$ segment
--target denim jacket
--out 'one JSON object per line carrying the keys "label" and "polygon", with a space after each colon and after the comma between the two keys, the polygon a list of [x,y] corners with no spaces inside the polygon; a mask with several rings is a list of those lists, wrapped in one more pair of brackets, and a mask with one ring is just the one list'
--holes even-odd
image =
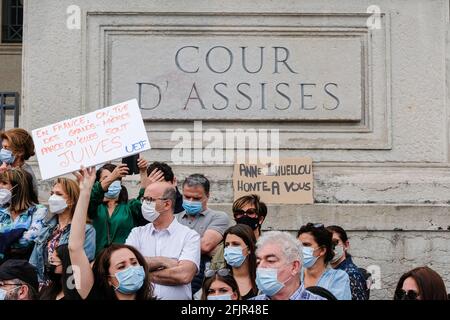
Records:
{"label": "denim jacket", "polygon": [[[19,214],[20,215],[13,220],[11,216],[9,207],[3,208],[5,207],[0,208],[0,233],[3,237],[1,246],[2,248],[0,254],[0,260],[4,257],[4,253],[10,248],[17,249],[23,249],[30,248],[30,252],[35,244],[35,239],[39,236],[45,223],[48,212],[46,207],[41,205],[34,205]],[[12,239],[8,239],[8,235],[13,235],[17,230],[22,230],[22,233],[19,238],[11,243],[7,244]]]}
{"label": "denim jacket", "polygon": [[[30,258],[29,262],[37,268],[38,279],[41,284],[47,280],[44,275],[45,264],[44,257],[44,250],[47,250],[47,244],[50,239],[49,239],[52,235],[53,231],[57,224],[57,217],[55,216],[48,221],[46,221],[39,236],[35,240],[35,246]],[[85,236],[84,249],[87,256],[90,261],[94,260],[95,256],[95,238],[96,240],[95,230],[92,225],[86,224],[85,232]],[[68,243],[70,231],[70,225],[64,232],[61,236],[59,243],[59,245],[66,244]]]}

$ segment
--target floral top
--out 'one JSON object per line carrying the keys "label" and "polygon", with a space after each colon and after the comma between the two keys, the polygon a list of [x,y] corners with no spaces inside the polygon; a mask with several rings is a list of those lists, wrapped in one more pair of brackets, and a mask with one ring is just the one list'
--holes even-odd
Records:
{"label": "floral top", "polygon": [[47,257],[51,257],[56,248],[58,247],[60,242],[61,236],[65,233],[69,226],[69,225],[61,229],[60,230],[59,225],[56,225],[49,240],[47,244]]}
{"label": "floral top", "polygon": [[350,255],[347,255],[346,259],[335,268],[345,271],[349,275],[352,300],[368,300],[369,290],[368,292],[367,284],[366,280],[363,275],[355,264],[354,264]]}

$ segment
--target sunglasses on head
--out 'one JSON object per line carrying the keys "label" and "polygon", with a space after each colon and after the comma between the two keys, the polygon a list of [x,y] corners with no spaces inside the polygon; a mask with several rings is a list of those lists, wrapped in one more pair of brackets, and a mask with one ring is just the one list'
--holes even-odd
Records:
{"label": "sunglasses on head", "polygon": [[320,223],[308,223],[308,225],[313,227],[314,228],[324,228],[324,224]]}
{"label": "sunglasses on head", "polygon": [[396,291],[396,300],[417,300],[418,294],[416,291],[412,290],[404,291],[406,290],[400,289]]}
{"label": "sunglasses on head", "polygon": [[230,270],[225,268],[221,269],[217,269],[219,270],[212,269],[208,269],[210,270],[205,271],[205,278],[210,278],[216,275],[216,274],[220,276],[225,277],[231,274]]}

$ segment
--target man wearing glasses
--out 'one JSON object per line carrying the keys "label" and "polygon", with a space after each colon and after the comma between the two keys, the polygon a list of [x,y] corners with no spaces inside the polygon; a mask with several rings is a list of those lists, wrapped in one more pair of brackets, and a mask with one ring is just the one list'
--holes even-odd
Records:
{"label": "man wearing glasses", "polygon": [[146,258],[150,271],[150,279],[154,286],[156,298],[164,300],[192,300],[191,281],[199,269],[200,259],[200,237],[197,232],[179,223],[174,215],[174,211],[176,200],[176,191],[172,184],[164,181],[152,183],[146,188],[142,202],[142,216],[151,223],[144,226],[133,228],[125,243],[134,247]]}
{"label": "man wearing glasses", "polygon": [[0,266],[0,300],[37,300],[38,284],[37,272],[35,268],[25,260],[21,260],[9,259]]}

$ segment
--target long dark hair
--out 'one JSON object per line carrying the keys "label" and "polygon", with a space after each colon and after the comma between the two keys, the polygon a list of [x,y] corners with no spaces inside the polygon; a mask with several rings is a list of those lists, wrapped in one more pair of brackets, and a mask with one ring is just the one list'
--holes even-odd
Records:
{"label": "long dark hair", "polygon": [[[247,257],[248,261],[248,271],[249,275],[252,285],[252,294],[258,294],[258,289],[255,281],[256,277],[256,253],[255,255],[256,247],[256,239],[253,230],[247,225],[241,224],[237,224],[232,226],[225,231],[223,238],[223,242],[225,247],[225,241],[228,234],[234,235],[242,239],[247,246],[249,252]],[[230,266],[228,267],[232,270]]]}
{"label": "long dark hair", "polygon": [[139,265],[143,267],[145,273],[144,284],[136,293],[136,300],[150,300],[154,299],[153,292],[153,287],[150,282],[148,266],[145,259],[138,250],[131,246],[123,244],[111,244],[111,245],[102,250],[97,257],[93,266],[94,280],[95,286],[101,296],[106,300],[117,300],[116,294],[114,289],[109,282],[109,273],[110,261],[112,253],[121,249],[128,249],[135,255]]}
{"label": "long dark hair", "polygon": [[[409,271],[402,275],[398,283],[396,288],[396,292],[402,289],[404,281],[411,276],[415,281],[419,289],[419,294],[422,300],[448,300],[445,284],[439,274],[430,268],[425,266],[426,267],[419,267]],[[394,301],[396,298],[394,295]]]}
{"label": "long dark hair", "polygon": [[[348,236],[346,232],[342,227],[336,225],[332,225],[325,228],[332,233],[336,233],[341,241],[345,244],[348,240]],[[349,257],[351,256],[349,252],[347,250],[345,253],[346,258],[347,256]],[[333,244],[333,248],[335,248],[337,244]]]}
{"label": "long dark hair", "polygon": [[324,261],[326,265],[334,256],[333,246],[332,239],[332,233],[328,230],[321,224],[308,223],[301,227],[297,234],[297,238],[304,233],[308,233],[312,235],[315,241],[321,247],[326,249],[325,259]]}
{"label": "long dark hair", "polygon": [[224,276],[222,276],[216,273],[214,276],[207,278],[204,279],[202,286],[202,293],[201,300],[207,300],[208,293],[209,289],[214,281],[218,280],[223,282],[230,286],[233,292],[237,294],[237,300],[241,300],[241,295],[238,286],[237,282],[231,274]]}
{"label": "long dark hair", "polygon": [[[75,287],[73,276],[73,270],[71,270],[71,262],[69,253],[68,244],[64,244],[57,246],[56,251],[57,255],[61,261],[62,265],[62,270],[61,281],[51,281],[49,285],[42,288],[40,292],[40,300],[56,300],[57,295],[62,291],[64,292],[64,298],[68,300],[77,299],[81,299]],[[72,283],[72,288],[68,288],[68,283]],[[72,277],[72,279],[69,278]]]}
{"label": "long dark hair", "polygon": [[[96,182],[100,180],[100,177],[103,171],[106,170],[113,172],[114,170],[117,166],[113,164],[109,163],[107,163],[97,170],[96,175]],[[127,203],[129,198],[127,188],[123,185],[121,185],[121,191],[118,198],[118,203]],[[122,181],[122,179],[118,179],[121,181]]]}

